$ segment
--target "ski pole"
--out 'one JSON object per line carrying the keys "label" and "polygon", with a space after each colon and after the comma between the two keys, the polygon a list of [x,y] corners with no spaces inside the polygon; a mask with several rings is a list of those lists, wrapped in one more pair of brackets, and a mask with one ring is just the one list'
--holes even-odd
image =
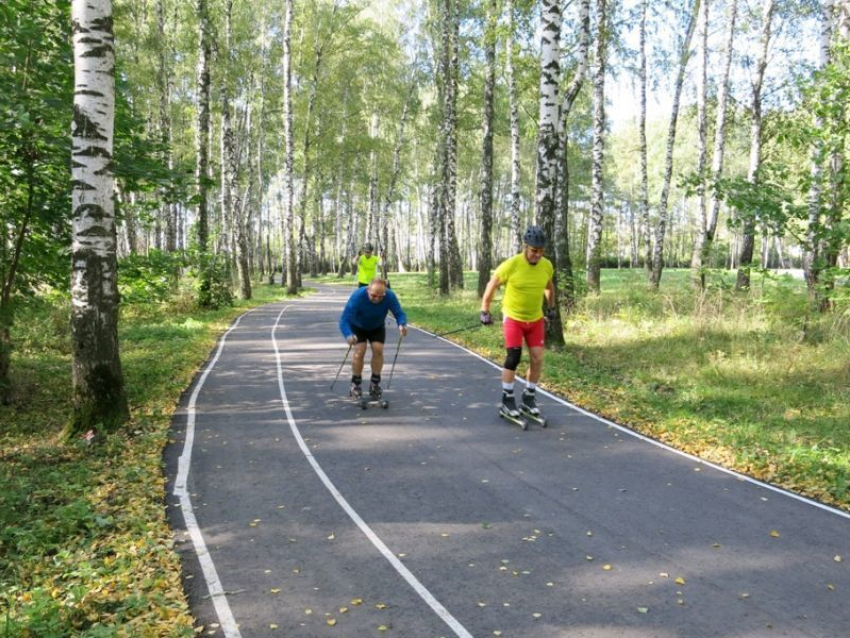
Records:
{"label": "ski pole", "polygon": [[471,325],[450,331],[438,334],[433,335],[434,338],[441,337],[468,330],[480,327],[482,325],[480,322],[473,325]]}
{"label": "ski pole", "polygon": [[389,389],[391,384],[392,379],[396,362],[399,352],[403,336],[404,335],[400,334],[395,355],[392,363],[391,370],[389,378],[387,385],[387,389]]}
{"label": "ski pole", "polygon": [[346,361],[353,346],[353,344],[349,344],[349,348],[346,353],[342,363],[339,368],[337,372],[334,380],[329,389],[333,390],[335,384],[340,374],[342,369],[344,366]]}

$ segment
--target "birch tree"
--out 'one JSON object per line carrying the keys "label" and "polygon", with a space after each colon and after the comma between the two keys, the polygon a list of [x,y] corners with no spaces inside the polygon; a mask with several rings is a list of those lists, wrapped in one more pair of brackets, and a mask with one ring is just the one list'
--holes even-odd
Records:
{"label": "birch tree", "polygon": [[[762,89],[771,35],[771,29],[774,10],[774,0],[764,0],[762,7],[762,20],[759,53],[752,79],[752,95],[750,125],[750,150],[747,180],[754,187],[759,184],[762,154]],[[739,267],[737,272],[736,289],[741,290],[750,288],[750,268],[754,252],[756,217],[757,211],[751,211],[744,218],[738,262]]]}
{"label": "birch tree", "polygon": [[556,287],[556,294],[559,298],[559,302],[556,306],[557,314],[555,320],[549,326],[550,332],[555,335],[563,334],[561,307],[572,308],[576,301],[575,285],[570,251],[569,234],[570,186],[568,120],[585,79],[590,49],[590,0],[581,0],[579,7],[578,22],[579,26],[578,45],[573,75],[565,90],[560,108],[559,127],[559,154],[557,187],[556,210],[559,217],[552,232],[555,239],[554,248]]}
{"label": "birch tree", "polygon": [[673,164],[673,151],[675,143],[682,88],[684,83],[685,72],[691,53],[690,49],[700,5],[700,0],[693,0],[688,17],[687,27],[680,46],[678,62],[678,69],[673,92],[673,99],[668,130],[663,181],[658,212],[658,223],[656,229],[650,283],[653,288],[658,289],[664,265],[664,245],[668,211],[668,200],[672,178]]}
{"label": "birch tree", "polygon": [[640,181],[639,196],[639,213],[641,221],[644,253],[644,262],[648,280],[651,278],[652,266],[651,227],[649,213],[648,188],[648,174],[646,125],[647,113],[647,66],[646,43],[646,28],[648,0],[641,0],[641,17],[639,23],[639,85],[640,89],[638,126],[639,144]]}
{"label": "birch tree", "polygon": [[199,40],[197,70],[197,101],[196,158],[196,176],[198,192],[197,207],[197,225],[198,249],[202,256],[208,252],[209,228],[208,195],[210,104],[210,74],[211,40],[207,0],[197,0],[195,5],[198,22],[198,34]]}
{"label": "birch tree", "polygon": [[496,39],[496,18],[497,4],[496,0],[490,0],[487,6],[484,42],[486,64],[484,92],[482,155],[480,196],[481,218],[481,242],[479,250],[478,279],[477,293],[479,297],[483,295],[491,275],[492,263],[493,180],[493,139]]}
{"label": "birch tree", "polygon": [[[714,186],[720,180],[723,170],[726,137],[729,88],[729,80],[738,7],[738,0],[727,0],[728,4],[727,26],[721,74],[718,84],[718,90],[715,133],[711,171],[711,185]],[[719,217],[720,201],[716,188],[712,187],[707,217],[698,232],[691,264],[694,279],[700,291],[705,289],[705,274],[704,269],[707,265],[711,254]]]}
{"label": "birch tree", "polygon": [[[698,221],[697,236],[701,238],[705,236],[708,227],[705,184],[707,156],[707,125],[706,96],[708,77],[708,61],[709,57],[708,44],[709,20],[709,2],[705,0],[701,5],[699,15],[699,23],[698,36],[700,47],[699,70],[697,80],[697,121],[698,143],[696,177],[697,181],[696,188],[698,211]],[[704,275],[701,271],[697,273],[696,285],[701,290],[704,285]]]}
{"label": "birch tree", "polygon": [[[807,200],[808,208],[808,226],[806,234],[806,252],[804,256],[804,274],[810,299],[816,307],[822,310],[827,309],[828,301],[820,291],[822,273],[825,264],[822,241],[822,186],[825,157],[823,139],[815,135],[812,144],[810,167],[810,187]],[[824,0],[821,8],[818,69],[823,70],[830,62],[830,53],[835,5],[834,0]],[[824,128],[824,120],[821,114],[816,112],[814,126],[815,132]]]}
{"label": "birch tree", "polygon": [[287,293],[291,295],[296,294],[298,289],[297,274],[297,254],[294,224],[294,145],[292,102],[292,75],[291,30],[294,0],[285,0],[284,9],[284,19],[282,39],[283,112],[284,138],[284,206],[282,214],[282,241],[286,248],[284,257]]}
{"label": "birch tree", "polygon": [[72,146],[72,275],[71,282],[73,359],[73,414],[69,434],[84,432],[90,429],[113,429],[127,419],[129,414],[118,348],[118,305],[116,239],[112,162],[115,106],[114,79],[114,44],[111,0],[72,0],[72,13],[74,62],[74,98],[71,140]]}
{"label": "birch tree", "polygon": [[521,212],[520,207],[520,181],[521,177],[520,146],[521,139],[520,132],[518,99],[514,63],[514,33],[515,25],[513,0],[507,0],[506,8],[508,24],[505,48],[510,120],[511,174],[510,183],[510,227],[513,246],[518,253],[522,247],[522,233],[520,217]]}
{"label": "birch tree", "polygon": [[595,4],[597,25],[594,47],[595,52],[593,86],[593,135],[591,201],[591,212],[588,230],[586,261],[586,282],[589,290],[597,294],[600,290],[601,256],[601,244],[603,225],[603,180],[605,128],[604,89],[606,66],[606,0],[596,0]]}

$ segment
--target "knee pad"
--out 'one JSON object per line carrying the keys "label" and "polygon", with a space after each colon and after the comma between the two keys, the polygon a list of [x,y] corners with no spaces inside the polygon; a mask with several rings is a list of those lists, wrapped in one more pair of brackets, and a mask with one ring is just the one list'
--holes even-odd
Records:
{"label": "knee pad", "polygon": [[516,371],[521,359],[522,349],[521,347],[517,347],[513,348],[507,348],[507,355],[504,364],[504,368],[512,371]]}

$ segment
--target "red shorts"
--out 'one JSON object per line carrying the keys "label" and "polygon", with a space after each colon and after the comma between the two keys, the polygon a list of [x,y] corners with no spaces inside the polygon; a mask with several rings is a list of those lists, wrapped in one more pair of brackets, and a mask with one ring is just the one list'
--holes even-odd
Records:
{"label": "red shorts", "polygon": [[543,317],[538,320],[533,322],[522,322],[506,317],[503,320],[503,329],[505,340],[505,348],[523,347],[523,338],[529,347],[544,347],[545,325]]}

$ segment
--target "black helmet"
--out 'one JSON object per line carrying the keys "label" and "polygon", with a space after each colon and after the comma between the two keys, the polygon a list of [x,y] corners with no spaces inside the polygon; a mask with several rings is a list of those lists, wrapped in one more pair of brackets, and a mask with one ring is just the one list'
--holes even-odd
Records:
{"label": "black helmet", "polygon": [[373,247],[372,243],[368,242],[366,243],[365,243],[363,247],[364,251],[368,252],[372,252],[373,251]]}
{"label": "black helmet", "polygon": [[546,241],[546,236],[544,231],[538,226],[529,226],[523,236],[523,242],[527,245],[534,248],[541,248],[545,247]]}

